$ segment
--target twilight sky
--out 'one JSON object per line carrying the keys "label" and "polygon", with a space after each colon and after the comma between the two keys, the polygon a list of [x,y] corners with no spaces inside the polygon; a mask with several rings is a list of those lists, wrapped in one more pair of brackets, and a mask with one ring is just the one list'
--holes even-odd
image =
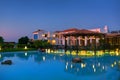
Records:
{"label": "twilight sky", "polygon": [[70,28],[79,28],[79,29],[83,28],[87,29],[98,28],[98,27],[103,28],[107,24],[111,32],[111,30],[120,30],[120,0],[0,0],[0,36],[4,36],[2,37],[6,40],[4,41],[16,41],[17,43],[18,38],[22,37],[23,36],[29,36],[29,38],[32,38],[32,32],[36,30],[41,29],[49,31],[62,30]]}

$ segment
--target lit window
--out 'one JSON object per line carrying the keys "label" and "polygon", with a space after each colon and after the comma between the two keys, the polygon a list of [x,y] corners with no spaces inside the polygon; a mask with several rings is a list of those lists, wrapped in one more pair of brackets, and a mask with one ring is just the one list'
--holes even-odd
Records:
{"label": "lit window", "polygon": [[52,40],[52,44],[55,44],[57,42],[54,40]]}

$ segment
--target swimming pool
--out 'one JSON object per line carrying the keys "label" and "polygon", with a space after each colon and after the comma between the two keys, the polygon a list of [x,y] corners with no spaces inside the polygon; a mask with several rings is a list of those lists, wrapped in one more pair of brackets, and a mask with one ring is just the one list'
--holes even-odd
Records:
{"label": "swimming pool", "polygon": [[74,63],[71,61],[73,57],[75,57],[76,56],[61,54],[50,53],[52,54],[43,53],[35,51],[36,52],[14,52],[0,53],[0,62],[7,60],[9,60],[8,59],[13,61],[13,64],[11,65],[1,65],[0,63],[0,80],[120,80],[120,56],[109,56],[111,55],[89,57],[80,57],[84,60],[83,61],[82,63]]}

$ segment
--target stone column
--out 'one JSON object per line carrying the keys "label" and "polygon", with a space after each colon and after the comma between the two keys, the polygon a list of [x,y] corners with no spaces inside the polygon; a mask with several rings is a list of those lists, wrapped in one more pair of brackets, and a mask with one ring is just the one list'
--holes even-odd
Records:
{"label": "stone column", "polygon": [[85,46],[87,46],[87,36],[85,36]]}
{"label": "stone column", "polygon": [[99,38],[96,38],[96,44],[98,47],[99,42]]}

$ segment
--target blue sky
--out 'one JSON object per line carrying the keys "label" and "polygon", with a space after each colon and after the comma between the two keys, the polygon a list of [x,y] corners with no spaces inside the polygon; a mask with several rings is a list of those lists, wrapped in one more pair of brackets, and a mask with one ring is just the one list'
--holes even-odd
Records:
{"label": "blue sky", "polygon": [[77,28],[81,29],[83,28],[87,29],[98,28],[98,27],[102,28],[106,25],[108,25],[109,29],[112,30],[116,30],[120,29],[120,4],[120,0],[0,0],[0,36],[3,36],[6,42],[7,41],[17,41],[18,39],[19,38],[23,36],[30,36],[28,37],[32,38],[32,32],[38,29],[41,29],[49,31],[62,30],[70,28]]}

